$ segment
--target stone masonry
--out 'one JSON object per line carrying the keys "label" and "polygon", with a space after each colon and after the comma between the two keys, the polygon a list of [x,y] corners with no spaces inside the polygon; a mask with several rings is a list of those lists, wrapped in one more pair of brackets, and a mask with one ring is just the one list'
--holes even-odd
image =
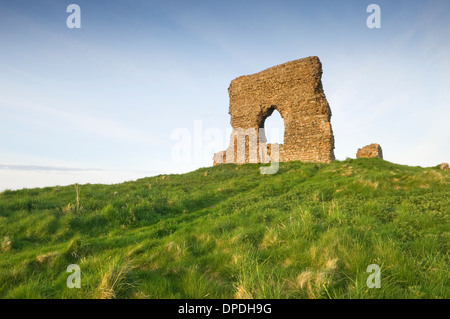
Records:
{"label": "stone masonry", "polygon": [[383,155],[382,150],[380,145],[378,144],[373,143],[362,148],[358,149],[356,156],[358,158],[367,158],[378,157],[382,159],[383,159]]}
{"label": "stone masonry", "polygon": [[[278,65],[252,75],[242,76],[232,80],[228,89],[230,100],[229,112],[233,129],[228,149],[214,154],[214,165],[225,163],[248,163],[267,162],[273,151],[278,149],[277,154],[280,162],[298,160],[302,161],[328,163],[334,160],[334,138],[330,121],[331,111],[323,90],[321,81],[322,65],[318,57],[308,57]],[[266,139],[264,131],[264,122],[275,110],[279,112],[284,121],[284,144],[266,144]],[[256,146],[257,152],[250,151]]]}

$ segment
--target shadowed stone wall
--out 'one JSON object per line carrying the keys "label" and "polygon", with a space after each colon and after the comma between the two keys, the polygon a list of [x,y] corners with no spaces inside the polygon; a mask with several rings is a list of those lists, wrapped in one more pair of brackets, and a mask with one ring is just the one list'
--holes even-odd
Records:
{"label": "shadowed stone wall", "polygon": [[[273,150],[278,147],[279,162],[296,160],[327,163],[334,160],[334,138],[330,122],[331,111],[323,90],[321,81],[322,67],[319,57],[309,57],[278,65],[252,75],[238,77],[232,81],[228,89],[230,100],[229,112],[233,129],[228,149],[214,154],[214,164],[229,163],[268,162],[267,158],[263,154],[271,155]],[[266,118],[270,116],[275,109],[279,112],[284,121],[284,145],[265,144],[264,123]],[[252,152],[250,148],[256,144],[258,149],[257,153]],[[245,149],[245,154],[237,151]]]}

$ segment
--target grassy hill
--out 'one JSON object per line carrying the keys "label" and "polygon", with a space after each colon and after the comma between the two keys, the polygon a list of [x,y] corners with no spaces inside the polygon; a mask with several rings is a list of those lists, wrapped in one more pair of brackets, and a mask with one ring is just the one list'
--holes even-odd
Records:
{"label": "grassy hill", "polygon": [[[261,175],[257,164],[236,165],[230,164],[200,169],[183,175],[163,175],[115,185],[80,185],[77,192],[74,186],[6,191],[0,194],[0,298],[450,298],[450,265],[449,261],[450,227],[450,173],[438,169],[403,166],[377,159],[349,160],[324,164],[293,162],[280,164],[279,172],[274,175]],[[81,269],[81,289],[68,289],[66,284],[68,264],[78,264]],[[369,289],[365,283],[370,274],[365,270],[370,263],[381,266],[381,288]]]}

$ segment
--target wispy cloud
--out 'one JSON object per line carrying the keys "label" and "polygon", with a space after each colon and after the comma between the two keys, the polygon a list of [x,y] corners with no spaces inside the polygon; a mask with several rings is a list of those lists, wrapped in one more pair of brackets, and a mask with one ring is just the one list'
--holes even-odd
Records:
{"label": "wispy cloud", "polygon": [[55,166],[49,166],[29,165],[25,165],[5,164],[0,164],[0,170],[9,170],[30,171],[64,171],[62,172],[69,171],[94,171],[92,170],[100,171],[104,171],[104,169],[76,168],[63,167]]}
{"label": "wispy cloud", "polygon": [[[128,143],[139,144],[146,146],[154,144],[157,140],[154,136],[138,130],[131,126],[108,117],[104,114],[100,115],[89,114],[84,111],[77,113],[73,111],[66,111],[67,107],[62,107],[58,108],[53,105],[43,105],[39,103],[19,97],[11,98],[0,97],[0,108],[4,110],[8,108],[13,111],[21,110],[26,112],[27,116],[23,117],[24,122],[29,118],[33,120],[33,113],[46,116],[53,118],[53,121],[47,121],[47,124],[52,123],[57,126],[60,123],[68,128],[69,127],[73,130],[92,134],[115,141],[119,141]],[[59,101],[60,105],[66,105],[67,101]]]}

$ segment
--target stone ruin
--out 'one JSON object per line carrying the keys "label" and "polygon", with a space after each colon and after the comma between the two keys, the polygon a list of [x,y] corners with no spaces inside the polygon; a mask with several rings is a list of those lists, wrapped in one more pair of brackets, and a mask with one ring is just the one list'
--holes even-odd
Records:
{"label": "stone ruin", "polygon": [[379,144],[374,143],[369,145],[363,147],[363,148],[358,149],[356,156],[356,158],[369,158],[378,157],[382,159],[383,159],[383,155],[381,147]]}
{"label": "stone ruin", "polygon": [[[232,80],[228,89],[230,100],[229,112],[233,129],[228,149],[214,154],[214,165],[225,163],[267,163],[276,156],[275,161],[280,162],[299,160],[309,162],[328,163],[334,160],[334,138],[330,121],[331,111],[323,90],[321,79],[322,73],[322,65],[318,57],[308,57],[278,65],[252,75],[242,76]],[[279,112],[284,121],[284,144],[267,144],[264,129],[264,122],[275,110]]]}

